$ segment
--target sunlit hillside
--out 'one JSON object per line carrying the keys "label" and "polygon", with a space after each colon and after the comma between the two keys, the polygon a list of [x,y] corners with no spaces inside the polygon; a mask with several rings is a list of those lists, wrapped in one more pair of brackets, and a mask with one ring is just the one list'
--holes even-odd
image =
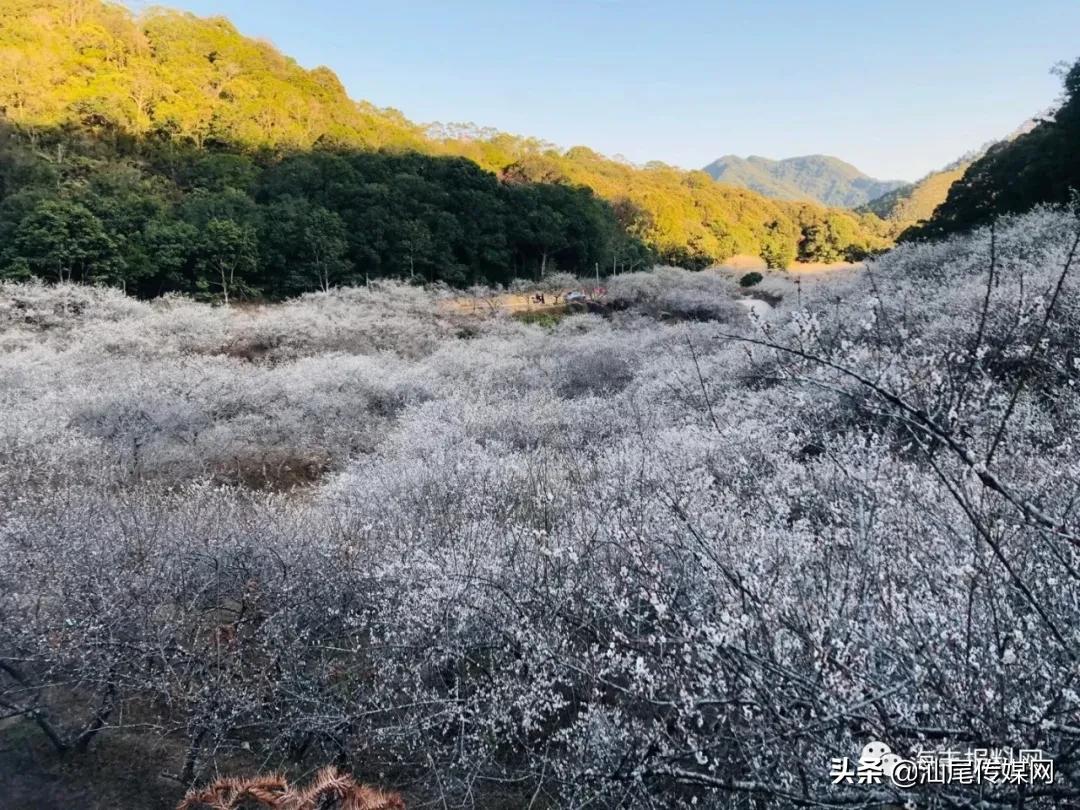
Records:
{"label": "sunlit hillside", "polygon": [[[815,261],[856,257],[889,245],[886,228],[877,218],[810,204],[785,203],[710,182],[705,175],[661,166],[633,167],[602,157],[583,147],[561,150],[534,139],[484,132],[482,137],[434,138],[393,110],[351,100],[332,71],[323,67],[306,71],[269,44],[241,36],[229,21],[152,8],[135,16],[124,7],[91,0],[1,1],[0,9],[0,108],[7,120],[27,132],[53,128],[90,133],[118,148],[127,136],[158,142],[163,139],[219,152],[235,150],[267,160],[284,151],[350,149],[416,150],[433,156],[465,156],[491,172],[515,181],[573,183],[589,187],[614,207],[622,233],[642,240],[661,260],[690,267],[709,266],[737,253],[760,254],[779,267],[799,258]],[[587,272],[595,264],[626,268],[643,265],[643,258],[624,246],[614,246],[601,256],[563,257],[563,269]],[[426,214],[410,212],[416,223],[387,238],[390,242],[438,240],[447,227]],[[359,250],[348,258],[360,275],[387,275],[378,262],[365,263]],[[244,186],[243,172],[216,181]],[[480,266],[465,275],[492,277]],[[51,141],[31,134],[32,143]]]}
{"label": "sunlit hillside", "polygon": [[966,162],[954,168],[932,173],[914,184],[900,188],[883,195],[864,206],[865,210],[882,218],[889,224],[892,234],[896,235],[911,225],[930,218],[934,212],[945,200],[953,184],[962,177],[970,164]]}

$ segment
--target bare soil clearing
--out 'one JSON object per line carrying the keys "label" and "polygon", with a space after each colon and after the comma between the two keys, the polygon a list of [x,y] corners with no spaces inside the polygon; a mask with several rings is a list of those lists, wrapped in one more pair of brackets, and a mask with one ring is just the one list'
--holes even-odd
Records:
{"label": "bare soil clearing", "polygon": [[831,263],[815,262],[795,262],[784,270],[770,270],[760,257],[742,254],[734,256],[712,269],[720,271],[743,272],[755,271],[776,273],[811,274],[827,273],[864,268],[866,264],[859,262],[835,262]]}
{"label": "bare soil clearing", "polygon": [[547,293],[545,303],[537,303],[531,294],[507,294],[484,297],[462,296],[439,301],[439,307],[450,312],[474,314],[481,314],[498,312],[519,313],[527,312],[556,314],[565,311],[566,305],[560,294],[557,304],[554,296]]}

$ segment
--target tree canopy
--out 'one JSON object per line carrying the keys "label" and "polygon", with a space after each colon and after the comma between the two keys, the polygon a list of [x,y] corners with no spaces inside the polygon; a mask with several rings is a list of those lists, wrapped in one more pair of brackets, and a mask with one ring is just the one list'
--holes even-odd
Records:
{"label": "tree canopy", "polygon": [[226,300],[254,296],[275,298],[383,277],[464,285],[483,282],[508,284],[516,278],[538,279],[559,269],[581,272],[610,268],[616,250],[624,257],[651,255],[640,239],[625,232],[615,208],[583,186],[504,181],[465,158],[332,147],[284,152],[239,152],[152,139],[134,141],[119,149],[92,136],[61,130],[26,130],[0,136],[0,160],[5,178],[20,178],[0,185],[0,276],[112,284],[144,296],[176,291]]}
{"label": "tree canopy", "polygon": [[264,42],[244,37],[226,20],[154,8],[140,14],[96,0],[0,0],[0,237],[0,275],[107,282],[147,296],[175,289],[225,298],[246,295],[281,296],[384,276],[454,284],[501,283],[563,271],[591,274],[630,271],[658,261],[694,269],[715,264],[737,254],[761,255],[777,267],[795,259],[857,258],[888,245],[887,228],[876,216],[771,199],[657,162],[639,168],[580,147],[563,150],[541,141],[462,125],[424,129],[395,111],[352,100],[329,68],[305,69]]}
{"label": "tree canopy", "polygon": [[912,226],[900,236],[904,241],[943,236],[988,223],[1001,214],[1022,213],[1040,204],[1062,204],[1068,201],[1074,189],[1080,189],[1080,59],[1062,71],[1063,98],[1056,112],[1025,133],[1011,140],[997,144],[968,166],[962,177],[949,188],[948,196],[925,224]]}

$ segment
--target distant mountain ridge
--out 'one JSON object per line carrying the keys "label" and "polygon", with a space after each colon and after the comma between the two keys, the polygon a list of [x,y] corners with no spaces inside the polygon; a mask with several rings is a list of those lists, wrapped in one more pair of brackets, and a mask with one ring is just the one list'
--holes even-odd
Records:
{"label": "distant mountain ridge", "polygon": [[898,180],[878,180],[867,175],[852,165],[837,158],[825,155],[811,155],[775,160],[753,155],[743,158],[733,155],[725,155],[703,169],[717,181],[750,189],[769,197],[788,200],[809,200],[836,207],[856,208],[908,184]]}

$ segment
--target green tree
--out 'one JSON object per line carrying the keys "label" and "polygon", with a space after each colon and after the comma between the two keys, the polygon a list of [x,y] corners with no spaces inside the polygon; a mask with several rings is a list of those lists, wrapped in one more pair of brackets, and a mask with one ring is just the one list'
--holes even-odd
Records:
{"label": "green tree", "polygon": [[760,255],[770,269],[786,269],[795,259],[798,253],[796,241],[790,236],[777,224],[773,223],[768,229],[762,241]]}
{"label": "green tree", "polygon": [[148,255],[151,256],[157,280],[157,292],[166,289],[184,289],[192,293],[199,289],[197,271],[199,252],[199,231],[195,226],[181,220],[171,219],[161,219],[148,224],[145,233],[145,243]]}
{"label": "green tree", "polygon": [[198,247],[198,261],[202,274],[200,286],[206,288],[218,286],[224,304],[229,305],[231,295],[256,292],[245,279],[257,268],[258,259],[257,242],[253,229],[229,219],[212,219],[202,232]]}
{"label": "green tree", "polygon": [[338,215],[322,207],[315,207],[310,212],[302,232],[301,238],[305,259],[303,266],[316,278],[320,289],[327,291],[351,267],[345,258],[347,247],[344,224]]}
{"label": "green tree", "polygon": [[264,287],[297,292],[314,289],[328,290],[345,279],[351,266],[346,257],[349,245],[344,222],[338,214],[300,197],[285,196],[264,207],[259,240],[262,257],[260,276]]}
{"label": "green tree", "polygon": [[415,278],[417,262],[427,263],[434,251],[435,243],[432,233],[426,222],[422,220],[412,220],[402,224],[401,235],[401,245],[407,260],[410,280]]}
{"label": "green tree", "polygon": [[913,226],[900,235],[902,240],[938,237],[988,223],[1003,214],[1024,212],[1039,204],[1064,204],[1069,201],[1073,190],[1080,187],[1080,58],[1074,64],[1060,71],[1063,84],[1063,100],[1053,116],[1041,121],[1029,132],[991,147],[984,156],[974,161],[950,188],[945,202],[938,206],[927,223]]}
{"label": "green tree", "polygon": [[15,230],[15,235],[5,252],[5,264],[13,264],[21,268],[29,268],[36,274],[53,277],[58,281],[105,279],[111,278],[121,264],[113,241],[106,232],[99,219],[81,204],[65,200],[47,199],[40,202],[24,217]]}

